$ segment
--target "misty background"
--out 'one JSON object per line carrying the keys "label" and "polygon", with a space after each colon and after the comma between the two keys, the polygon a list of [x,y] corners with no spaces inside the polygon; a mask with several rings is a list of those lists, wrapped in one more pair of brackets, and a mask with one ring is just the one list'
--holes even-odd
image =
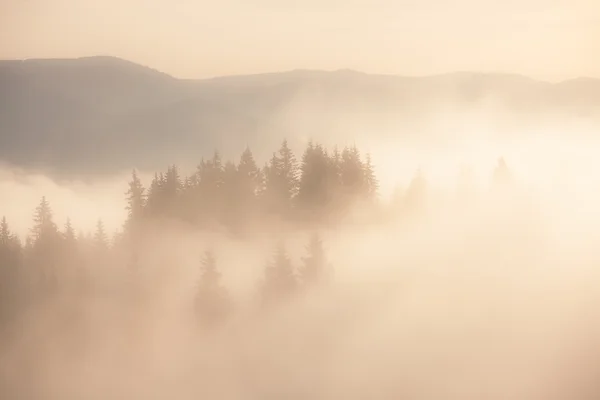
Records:
{"label": "misty background", "polygon": [[0,399],[366,399],[595,399],[599,397],[600,223],[600,163],[598,157],[600,121],[600,7],[595,0],[452,1],[225,1],[220,3],[149,1],[0,0]]}

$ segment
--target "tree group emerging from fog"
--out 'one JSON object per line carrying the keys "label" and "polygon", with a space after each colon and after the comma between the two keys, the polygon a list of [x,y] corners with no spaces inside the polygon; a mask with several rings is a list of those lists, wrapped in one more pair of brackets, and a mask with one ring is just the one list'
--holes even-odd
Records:
{"label": "tree group emerging from fog", "polygon": [[[23,243],[11,230],[5,216],[0,225],[0,320],[5,328],[18,318],[20,312],[57,296],[78,294],[85,297],[122,291],[132,294],[144,292],[140,276],[145,268],[141,260],[148,251],[147,232],[158,229],[167,222],[175,222],[199,231],[224,233],[240,240],[250,239],[266,226],[279,227],[280,232],[298,231],[307,232],[304,255],[296,260],[288,254],[284,237],[273,241],[270,254],[265,257],[263,276],[257,283],[257,304],[267,307],[299,294],[309,288],[322,288],[333,279],[333,269],[320,233],[322,229],[340,224],[355,209],[367,210],[371,219],[381,214],[381,205],[378,199],[378,179],[369,153],[363,156],[356,146],[328,150],[318,143],[309,143],[298,161],[285,140],[263,167],[259,167],[250,149],[244,151],[237,162],[223,161],[218,152],[200,161],[195,171],[184,176],[175,164],[156,174],[146,188],[134,169],[125,194],[127,217],[122,230],[112,237],[107,233],[102,221],[98,220],[95,232],[78,234],[69,219],[62,228],[55,223],[50,202],[43,196],[33,214],[33,226]],[[205,243],[198,243],[197,265],[198,279],[194,286],[193,310],[204,326],[210,326],[224,320],[235,311],[236,305],[221,278],[221,264],[218,252]],[[401,199],[403,209],[412,214],[425,203],[427,192],[426,180],[421,171],[417,171]],[[511,178],[508,169],[502,158],[493,176],[494,183],[505,183]],[[117,270],[122,272],[118,281],[107,279],[106,275]],[[465,175],[461,174],[459,189],[469,187]],[[169,269],[176,269],[176,256]]]}
{"label": "tree group emerging from fog", "polygon": [[[44,196],[33,214],[33,225],[24,243],[11,231],[7,220],[3,217],[0,232],[1,316],[4,327],[24,307],[64,293],[81,293],[88,296],[106,289],[106,281],[102,277],[108,266],[122,265],[124,282],[133,288],[142,267],[140,260],[146,252],[146,233],[166,222],[177,222],[204,232],[223,231],[240,239],[249,238],[265,226],[296,227],[315,232],[307,240],[306,255],[297,261],[288,255],[283,238],[272,246],[273,252],[265,260],[264,277],[257,284],[258,290],[257,299],[260,304],[271,304],[306,287],[318,285],[330,277],[329,264],[318,232],[320,228],[341,221],[347,211],[355,207],[374,206],[377,201],[378,183],[369,154],[362,158],[357,146],[329,151],[319,144],[309,143],[299,161],[285,140],[263,167],[259,167],[250,149],[246,149],[236,162],[222,160],[218,151],[208,158],[203,158],[191,174],[183,175],[175,164],[156,174],[146,187],[134,169],[125,195],[127,215],[122,231],[111,237],[99,219],[95,231],[85,234],[76,230],[68,219],[64,227],[56,226],[50,202]],[[202,256],[198,256],[199,280],[195,288],[194,308],[198,318],[208,324],[216,323],[233,311],[234,304],[221,280],[219,254],[199,243],[199,249],[204,248]]]}

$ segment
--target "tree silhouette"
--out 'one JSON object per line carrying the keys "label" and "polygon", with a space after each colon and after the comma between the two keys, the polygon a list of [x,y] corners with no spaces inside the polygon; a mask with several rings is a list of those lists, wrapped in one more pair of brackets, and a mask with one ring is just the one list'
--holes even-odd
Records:
{"label": "tree silhouette", "polygon": [[375,173],[370,154],[366,154],[366,160],[364,166],[364,173],[365,191],[364,195],[367,200],[373,202],[378,198],[379,182]]}
{"label": "tree silhouette", "polygon": [[18,310],[17,303],[21,281],[20,269],[22,260],[21,255],[21,243],[17,236],[11,232],[5,217],[4,216],[0,222],[0,334],[2,333],[2,329],[15,315]]}
{"label": "tree silhouette", "polygon": [[265,187],[265,197],[267,201],[267,208],[281,215],[285,215],[290,212],[292,208],[293,200],[297,194],[299,186],[299,171],[296,159],[286,140],[284,140],[278,152],[274,153],[268,165],[265,169],[266,186]]}
{"label": "tree silhouette", "polygon": [[303,285],[309,286],[324,283],[328,276],[328,265],[322,241],[317,232],[310,236],[310,240],[306,248],[307,254],[306,256],[302,258],[302,263],[299,271],[300,279]]}
{"label": "tree silhouette", "polygon": [[230,301],[227,293],[221,284],[221,275],[217,269],[215,255],[211,250],[207,250],[204,254],[201,263],[201,275],[196,298],[196,309],[201,322],[205,326],[211,326],[225,318],[230,310]]}
{"label": "tree silhouette", "polygon": [[132,177],[129,183],[128,191],[126,192],[127,200],[126,210],[129,212],[125,224],[125,229],[131,233],[140,223],[144,215],[145,199],[145,190],[140,179],[139,178],[135,169],[132,172]]}
{"label": "tree silhouette", "polygon": [[276,247],[272,260],[269,261],[265,269],[265,277],[262,294],[264,304],[271,304],[276,303],[286,298],[292,294],[297,287],[297,282],[291,261],[286,251],[284,244],[281,241]]}

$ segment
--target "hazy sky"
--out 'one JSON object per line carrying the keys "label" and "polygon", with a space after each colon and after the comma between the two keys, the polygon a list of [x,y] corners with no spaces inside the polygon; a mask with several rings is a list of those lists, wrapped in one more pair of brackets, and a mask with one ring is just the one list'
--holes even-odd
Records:
{"label": "hazy sky", "polygon": [[94,55],[114,55],[147,65],[180,77],[205,77],[217,75],[274,71],[301,68],[327,69],[350,68],[368,72],[419,75],[465,70],[517,72],[548,80],[556,80],[578,76],[600,76],[600,0],[397,0],[222,0],[218,1],[190,0],[0,0],[0,58],[72,57]]}

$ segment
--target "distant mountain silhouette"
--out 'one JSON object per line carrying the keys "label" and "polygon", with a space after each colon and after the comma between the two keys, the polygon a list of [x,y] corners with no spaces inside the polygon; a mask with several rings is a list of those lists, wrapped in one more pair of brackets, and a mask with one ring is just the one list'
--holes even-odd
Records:
{"label": "distant mountain silhouette", "polygon": [[374,141],[379,134],[405,136],[407,141],[414,139],[415,126],[440,111],[462,112],[478,107],[498,113],[536,119],[566,115],[598,117],[600,109],[600,80],[582,78],[552,84],[517,75],[464,72],[424,77],[374,75],[348,70],[328,72],[307,70],[196,80],[177,79],[161,72],[121,59],[110,57],[0,61],[0,161],[24,167],[41,168],[52,173],[69,176],[111,172],[134,167],[152,170],[173,162],[196,162],[219,147],[226,156],[236,156],[247,145],[251,146],[258,157],[266,157],[285,136],[295,145],[308,138],[328,142],[352,141],[364,135]]}

